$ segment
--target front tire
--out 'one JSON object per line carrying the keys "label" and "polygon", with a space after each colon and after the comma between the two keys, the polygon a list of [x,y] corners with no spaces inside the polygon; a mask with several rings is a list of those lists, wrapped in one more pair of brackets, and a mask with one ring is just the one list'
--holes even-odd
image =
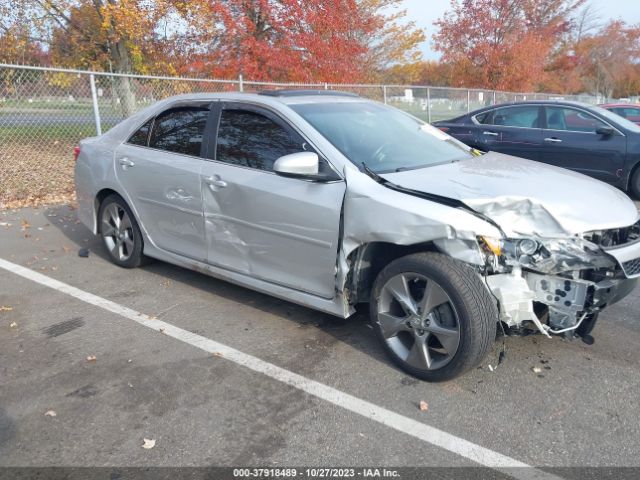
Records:
{"label": "front tire", "polygon": [[451,379],[477,366],[490,350],[495,339],[498,316],[497,305],[476,271],[468,265],[438,253],[419,253],[400,258],[392,262],[380,272],[374,283],[370,305],[370,313],[374,329],[385,350],[393,362],[409,374],[427,381],[442,381]]}
{"label": "front tire", "polygon": [[110,195],[104,199],[100,206],[98,217],[101,238],[112,262],[124,268],[135,268],[143,264],[145,258],[143,254],[143,241],[140,229],[131,210],[124,200],[119,195]]}
{"label": "front tire", "polygon": [[636,200],[640,200],[640,167],[638,167],[631,178],[630,185],[630,191],[635,198]]}

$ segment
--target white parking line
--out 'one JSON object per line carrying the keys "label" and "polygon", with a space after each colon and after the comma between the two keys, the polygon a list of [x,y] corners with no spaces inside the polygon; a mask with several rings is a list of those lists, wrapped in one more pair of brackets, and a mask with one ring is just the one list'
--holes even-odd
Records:
{"label": "white parking line", "polygon": [[291,386],[323,400],[428,443],[454,453],[479,464],[502,472],[514,477],[528,480],[539,479],[551,480],[559,478],[524,463],[443,431],[394,412],[321,383],[307,378],[205,337],[195,334],[116,303],[64,283],[42,274],[0,258],[0,268],[108,311],[131,320],[139,324],[210,353],[218,352],[223,358]]}

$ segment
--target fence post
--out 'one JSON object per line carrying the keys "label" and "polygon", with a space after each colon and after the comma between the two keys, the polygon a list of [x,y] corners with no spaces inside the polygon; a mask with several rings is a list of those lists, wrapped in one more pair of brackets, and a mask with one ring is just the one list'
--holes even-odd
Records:
{"label": "fence post", "polygon": [[326,81],[324,84],[324,90],[328,90],[328,84]]}
{"label": "fence post", "polygon": [[496,105],[496,92],[494,89],[493,94],[493,105]]}
{"label": "fence post", "polygon": [[384,104],[387,104],[387,86],[385,85],[383,85],[383,94]]}
{"label": "fence post", "polygon": [[243,92],[244,91],[243,76],[241,73],[239,76],[239,92]]}
{"label": "fence post", "polygon": [[470,91],[468,88],[467,93],[467,112],[468,114],[471,110],[470,109]]}
{"label": "fence post", "polygon": [[90,84],[92,97],[94,116],[95,123],[96,127],[96,131],[98,136],[102,135],[101,124],[98,102],[97,93],[95,83],[95,78],[93,74],[90,74],[89,79],[90,77]]}

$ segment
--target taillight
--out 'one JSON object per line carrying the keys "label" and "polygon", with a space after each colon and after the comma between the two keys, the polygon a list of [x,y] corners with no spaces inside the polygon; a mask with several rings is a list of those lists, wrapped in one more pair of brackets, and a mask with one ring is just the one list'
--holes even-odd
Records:
{"label": "taillight", "polygon": [[77,161],[79,155],[81,151],[80,146],[75,146],[73,150],[74,157],[74,161]]}
{"label": "taillight", "polygon": [[446,132],[450,129],[447,127],[438,127],[441,131]]}

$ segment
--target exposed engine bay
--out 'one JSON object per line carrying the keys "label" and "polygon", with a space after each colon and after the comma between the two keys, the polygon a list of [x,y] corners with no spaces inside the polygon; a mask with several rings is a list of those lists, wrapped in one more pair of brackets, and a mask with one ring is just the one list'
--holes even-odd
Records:
{"label": "exposed engine bay", "polygon": [[587,333],[592,329],[582,324],[595,323],[600,310],[619,301],[632,291],[640,277],[640,270],[634,266],[639,260],[627,260],[631,256],[640,257],[640,222],[630,227],[588,233],[577,237],[561,239],[534,239],[500,240],[480,238],[479,243],[486,262],[485,278],[488,286],[499,302],[501,321],[514,332],[524,333],[534,329],[547,336],[554,334],[570,337]]}

